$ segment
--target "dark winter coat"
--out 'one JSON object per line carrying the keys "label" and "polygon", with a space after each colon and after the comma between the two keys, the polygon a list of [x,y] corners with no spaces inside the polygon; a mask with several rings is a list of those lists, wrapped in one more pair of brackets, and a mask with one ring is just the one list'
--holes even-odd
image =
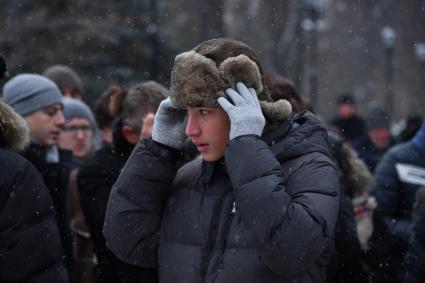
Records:
{"label": "dark winter coat", "polygon": [[63,283],[68,282],[67,272],[63,264],[63,250],[51,198],[42,178],[33,165],[11,149],[18,150],[25,145],[23,141],[28,133],[26,129],[25,121],[0,101],[0,210],[0,282],[18,282]]}
{"label": "dark winter coat", "polygon": [[394,282],[402,282],[403,278],[401,266],[406,252],[409,240],[411,236],[411,215],[416,192],[421,185],[423,185],[420,176],[425,174],[425,156],[421,154],[411,142],[406,142],[395,146],[388,151],[378,165],[375,172],[375,183],[372,192],[376,199],[377,207],[374,212],[374,231],[370,253],[371,265],[376,275],[374,282],[384,282],[390,280]]}
{"label": "dark winter coat", "polygon": [[342,282],[346,283],[353,282],[357,283],[368,282],[368,276],[362,262],[362,253],[359,240],[357,234],[356,220],[351,197],[353,193],[358,194],[367,191],[368,187],[372,182],[372,176],[363,162],[356,155],[348,142],[346,142],[330,131],[329,138],[332,152],[339,170],[341,188],[340,209],[336,226],[335,237],[335,252],[327,270],[327,282]]}
{"label": "dark winter coat", "polygon": [[35,143],[31,143],[29,147],[21,154],[35,166],[42,176],[53,201],[64,251],[66,268],[71,271],[73,255],[72,250],[72,238],[68,222],[67,207],[67,201],[69,178],[71,170],[77,166],[73,162],[72,152],[71,151],[59,149],[59,163],[46,163],[46,148]]}
{"label": "dark winter coat", "polygon": [[176,165],[178,154],[151,140],[143,141],[136,147],[114,187],[109,200],[104,229],[104,234],[112,251],[121,259],[142,266],[159,267],[160,282],[324,282],[326,266],[330,258],[339,201],[339,185],[335,167],[329,157],[326,131],[320,126],[313,114],[296,115],[262,139],[256,136],[243,136],[230,141],[224,159],[214,162],[207,162],[197,159],[177,170]]}
{"label": "dark winter coat", "polygon": [[416,194],[416,199],[413,211],[413,215],[412,236],[407,254],[405,266],[406,266],[407,274],[406,283],[411,283],[422,282],[425,277],[425,187],[421,187]]}
{"label": "dark winter coat", "polygon": [[402,172],[404,168],[409,168],[413,166],[413,169],[422,169],[425,173],[425,156],[421,154],[409,141],[395,146],[388,151],[376,168],[375,177],[375,181],[372,192],[376,199],[378,205],[374,212],[382,219],[389,234],[393,241],[399,243],[404,246],[408,243],[410,236],[411,217],[413,204],[415,199],[416,190],[423,184],[416,182],[415,178],[409,178],[409,172],[406,176]]}
{"label": "dark winter coat", "polygon": [[96,268],[96,279],[98,283],[112,282],[115,283],[124,282],[128,283],[133,282],[157,282],[157,271],[128,264],[121,261],[110,251],[106,248],[106,241],[102,233],[103,226],[107,204],[112,187],[118,177],[134,146],[128,143],[124,138],[121,129],[123,124],[118,121],[115,125],[113,133],[113,146],[106,145],[85,161],[80,169],[77,181],[80,195],[81,205],[92,237],[94,248],[98,261]]}
{"label": "dark winter coat", "polygon": [[351,116],[353,117],[345,118],[337,117],[330,121],[330,125],[334,126],[335,127],[339,130],[339,134],[347,140],[352,141],[360,137],[365,133],[366,133],[366,127],[364,119],[361,118],[357,116]]}

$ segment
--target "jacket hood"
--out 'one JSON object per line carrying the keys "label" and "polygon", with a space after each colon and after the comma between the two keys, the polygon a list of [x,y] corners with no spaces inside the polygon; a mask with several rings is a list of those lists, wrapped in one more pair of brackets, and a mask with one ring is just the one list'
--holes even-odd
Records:
{"label": "jacket hood", "polygon": [[8,105],[0,99],[0,147],[10,149],[16,151],[21,151],[28,145],[29,141],[29,129],[26,122],[23,117],[18,114]]}
{"label": "jacket hood", "polygon": [[289,118],[278,127],[271,131],[266,133],[263,138],[270,147],[272,151],[280,162],[298,157],[307,153],[316,152],[320,152],[331,158],[327,131],[321,121],[313,113],[306,111],[307,112],[296,113],[292,113]]}

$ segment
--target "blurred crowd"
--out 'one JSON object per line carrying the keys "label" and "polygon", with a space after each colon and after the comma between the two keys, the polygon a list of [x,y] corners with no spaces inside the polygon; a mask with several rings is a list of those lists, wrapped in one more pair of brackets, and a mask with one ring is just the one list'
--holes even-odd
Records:
{"label": "blurred crowd", "polygon": [[[108,248],[102,231],[110,192],[138,141],[151,138],[155,114],[161,102],[171,95],[169,89],[156,81],[143,81],[126,89],[118,85],[110,85],[99,97],[93,109],[84,102],[84,83],[70,66],[53,65],[40,74],[24,73],[9,78],[5,67],[1,75],[4,81],[0,103],[0,282],[159,282],[156,268],[143,267],[121,261]],[[338,170],[340,185],[340,205],[334,240],[334,252],[327,269],[327,282],[420,282],[425,276],[425,128],[424,117],[418,114],[405,117],[395,134],[391,119],[385,108],[374,102],[369,105],[356,104],[355,97],[349,92],[341,93],[337,101],[337,116],[326,122],[298,92],[291,81],[278,74],[265,73],[264,82],[273,100],[286,99],[291,103],[293,112],[313,112],[328,129],[329,146]],[[182,151],[184,163],[198,158],[197,149],[188,139]],[[362,118],[359,109],[366,114]]]}

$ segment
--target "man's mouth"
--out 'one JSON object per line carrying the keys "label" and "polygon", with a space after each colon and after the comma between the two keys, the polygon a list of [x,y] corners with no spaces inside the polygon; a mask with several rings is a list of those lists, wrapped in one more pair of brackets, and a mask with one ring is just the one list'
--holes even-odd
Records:
{"label": "man's mouth", "polygon": [[60,131],[53,131],[52,130],[51,135],[54,140],[57,140],[60,134]]}
{"label": "man's mouth", "polygon": [[195,143],[196,146],[198,151],[202,153],[203,152],[205,152],[208,148],[209,145],[205,143]]}

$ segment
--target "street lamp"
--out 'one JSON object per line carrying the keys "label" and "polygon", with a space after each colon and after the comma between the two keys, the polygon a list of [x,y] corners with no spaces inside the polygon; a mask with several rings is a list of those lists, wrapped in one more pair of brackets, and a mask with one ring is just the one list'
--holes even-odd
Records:
{"label": "street lamp", "polygon": [[159,76],[160,68],[160,59],[161,53],[159,40],[158,35],[158,8],[156,0],[150,0],[149,2],[150,18],[150,22],[147,27],[146,31],[149,36],[150,42],[153,50],[152,59],[150,63],[149,77],[153,80],[157,80]]}
{"label": "street lamp", "polygon": [[421,73],[420,78],[422,81],[424,85],[424,87],[423,91],[425,92],[425,43],[416,43],[415,46],[415,52],[416,56],[420,62],[421,66]]}
{"label": "street lamp", "polygon": [[394,94],[393,90],[394,74],[393,62],[395,41],[396,39],[396,33],[394,29],[388,26],[382,28],[381,33],[382,40],[385,50],[385,76],[384,74],[385,87],[386,107],[388,111],[389,119],[391,121],[394,114]]}
{"label": "street lamp", "polygon": [[302,21],[302,26],[304,31],[310,32],[309,49],[310,47],[309,81],[311,101],[313,108],[317,108],[318,97],[319,95],[318,91],[319,87],[318,83],[319,79],[318,78],[319,70],[318,57],[319,27],[320,13],[328,0],[304,0],[303,3],[308,17]]}

